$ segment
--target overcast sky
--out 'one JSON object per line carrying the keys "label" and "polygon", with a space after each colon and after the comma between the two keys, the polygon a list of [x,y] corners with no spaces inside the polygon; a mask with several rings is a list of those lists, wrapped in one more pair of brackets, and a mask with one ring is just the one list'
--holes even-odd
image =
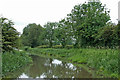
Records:
{"label": "overcast sky", "polygon": [[[42,26],[49,21],[52,22],[56,22],[64,18],[70,13],[74,6],[75,5],[82,3],[89,0],[0,0],[0,15],[1,15],[11,20],[16,24],[14,25],[17,30],[22,33],[23,28],[28,24],[31,23],[36,23],[42,25]],[[110,8],[110,14],[112,22],[117,23],[118,15],[118,3],[120,0],[99,0],[104,4],[106,4],[106,6],[109,10]]]}

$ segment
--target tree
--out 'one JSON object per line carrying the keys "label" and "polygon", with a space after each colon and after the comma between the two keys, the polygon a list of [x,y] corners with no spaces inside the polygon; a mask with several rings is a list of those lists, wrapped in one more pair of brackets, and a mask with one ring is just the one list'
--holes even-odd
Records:
{"label": "tree", "polygon": [[70,38],[70,29],[68,24],[69,24],[65,19],[61,19],[63,20],[59,21],[58,28],[55,29],[55,35],[56,37],[62,45],[63,48],[66,46],[71,39]]}
{"label": "tree", "polygon": [[15,28],[12,26],[14,25],[12,21],[7,19],[7,18],[2,17],[1,16],[0,21],[1,26],[0,26],[2,30],[2,47],[3,51],[11,51],[15,48],[18,48],[17,41],[18,37],[19,39],[19,34]]}
{"label": "tree", "polygon": [[32,47],[32,48],[40,45],[42,43],[38,40],[40,40],[40,36],[42,36],[43,29],[41,25],[38,25],[34,23],[32,24],[28,24],[27,27],[26,26],[23,30],[23,34],[21,36],[22,42],[24,46],[28,46]]}
{"label": "tree", "polygon": [[0,54],[2,51],[2,22],[1,24],[2,19],[0,17]]}
{"label": "tree", "polygon": [[118,21],[117,30],[116,31],[118,38],[118,44],[120,50],[120,21]]}
{"label": "tree", "polygon": [[97,34],[99,29],[102,27],[104,27],[109,20],[110,20],[109,11],[106,10],[105,6],[102,6],[102,3],[98,2],[87,2],[89,3],[85,3],[81,5],[80,3],[80,5],[76,5],[69,15],[68,16],[68,21],[72,24],[71,28],[72,27],[74,38],[76,39],[75,46],[91,46],[96,44],[95,39],[96,35],[97,37],[96,33]]}
{"label": "tree", "polygon": [[52,47],[53,45],[53,43],[55,39],[54,30],[57,26],[57,23],[55,22],[46,22],[48,23],[44,25],[45,29],[45,33],[46,31],[45,36],[48,41],[49,47]]}
{"label": "tree", "polygon": [[117,32],[117,26],[111,23],[108,23],[106,26],[100,29],[97,35],[96,40],[98,43],[97,45],[105,47],[114,48],[112,47],[118,46],[118,38],[116,30]]}

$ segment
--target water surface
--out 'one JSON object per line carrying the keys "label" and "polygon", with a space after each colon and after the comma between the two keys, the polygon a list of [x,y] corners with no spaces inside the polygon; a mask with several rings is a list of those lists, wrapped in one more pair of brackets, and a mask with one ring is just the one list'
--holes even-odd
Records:
{"label": "water surface", "polygon": [[80,67],[75,66],[71,63],[69,63],[63,62],[57,59],[46,58],[38,56],[31,56],[33,60],[33,64],[32,65],[28,65],[24,67],[23,67],[20,69],[14,72],[9,74],[8,76],[7,74],[7,77],[12,78],[89,78],[93,77],[92,74],[91,74],[87,71]]}

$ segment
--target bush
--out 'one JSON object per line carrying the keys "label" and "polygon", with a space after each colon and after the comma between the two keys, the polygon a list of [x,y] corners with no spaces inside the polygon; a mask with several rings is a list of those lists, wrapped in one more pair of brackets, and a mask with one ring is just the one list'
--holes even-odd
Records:
{"label": "bush", "polygon": [[70,49],[75,47],[72,45],[65,45],[67,46],[64,48]]}
{"label": "bush", "polygon": [[17,69],[27,64],[28,63],[32,62],[32,61],[31,57],[30,57],[24,53],[22,52],[15,51],[13,52],[7,52],[3,53],[2,58],[2,70],[3,76],[7,74],[9,72],[15,71]]}
{"label": "bush", "polygon": [[55,49],[59,48],[62,48],[62,45],[56,45],[51,48],[57,48]]}
{"label": "bush", "polygon": [[29,51],[27,50],[31,48],[29,46],[25,46],[23,50],[27,51]]}
{"label": "bush", "polygon": [[49,48],[49,45],[40,45],[42,46],[38,46],[37,48]]}

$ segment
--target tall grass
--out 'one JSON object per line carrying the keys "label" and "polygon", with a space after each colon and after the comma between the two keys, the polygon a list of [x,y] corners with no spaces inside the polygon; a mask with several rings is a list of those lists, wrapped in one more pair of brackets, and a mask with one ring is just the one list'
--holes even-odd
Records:
{"label": "tall grass", "polygon": [[30,57],[24,53],[22,52],[15,51],[13,52],[6,52],[2,54],[2,73],[3,75],[1,76],[4,76],[9,72],[15,71],[17,69],[31,62],[32,62],[32,61],[31,57]]}
{"label": "tall grass", "polygon": [[42,49],[44,48],[40,49],[42,48],[32,48],[34,49],[30,48],[32,49],[27,50],[31,53],[39,55],[46,55],[53,56],[57,58],[67,59],[68,60],[74,62],[74,63],[85,64],[91,68],[95,70],[96,70],[96,74],[103,75],[106,77],[118,77],[118,50],[114,49],[92,49],[94,48],[88,49],[56,49],[48,48]]}

